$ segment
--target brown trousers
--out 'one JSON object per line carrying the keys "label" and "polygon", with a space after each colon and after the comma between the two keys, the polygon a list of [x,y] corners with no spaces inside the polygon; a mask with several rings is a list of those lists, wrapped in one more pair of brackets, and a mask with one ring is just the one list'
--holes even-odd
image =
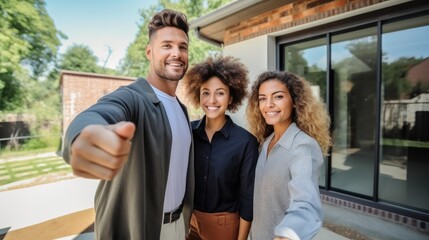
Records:
{"label": "brown trousers", "polygon": [[191,231],[187,240],[236,240],[238,237],[240,218],[238,212],[234,213],[223,212],[217,213],[206,213],[194,210],[192,215],[191,222]]}

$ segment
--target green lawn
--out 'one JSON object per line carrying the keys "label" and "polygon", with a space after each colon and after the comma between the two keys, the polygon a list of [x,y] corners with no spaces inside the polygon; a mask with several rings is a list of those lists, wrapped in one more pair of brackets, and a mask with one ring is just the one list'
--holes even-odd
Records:
{"label": "green lawn", "polygon": [[37,177],[51,173],[59,173],[61,172],[66,173],[71,172],[70,166],[64,162],[62,158],[58,156],[50,156],[48,157],[31,158],[27,160],[12,160],[12,159],[0,161],[0,185],[4,185],[18,181]]}

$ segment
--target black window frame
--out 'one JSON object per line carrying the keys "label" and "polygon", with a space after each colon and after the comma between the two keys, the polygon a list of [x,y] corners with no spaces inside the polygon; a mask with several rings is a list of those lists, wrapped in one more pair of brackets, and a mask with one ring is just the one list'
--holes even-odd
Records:
{"label": "black window frame", "polygon": [[328,157],[325,172],[326,176],[325,181],[325,186],[320,186],[320,190],[322,194],[349,201],[386,211],[403,215],[424,221],[429,221],[429,209],[426,211],[420,211],[407,206],[402,206],[399,204],[386,201],[380,201],[378,196],[379,188],[379,165],[381,157],[380,145],[381,111],[381,98],[382,76],[381,72],[382,54],[381,50],[382,44],[382,28],[384,24],[422,16],[429,16],[429,2],[423,3],[419,1],[413,1],[406,3],[397,5],[337,21],[276,37],[276,68],[284,72],[284,47],[290,45],[322,38],[326,38],[327,50],[326,104],[328,108],[332,123],[330,127],[334,126],[333,111],[334,107],[333,100],[333,78],[330,69],[332,68],[330,56],[332,40],[332,35],[350,32],[369,27],[377,27],[377,39],[376,96],[376,120],[375,153],[373,180],[374,180],[373,193],[371,197],[331,187],[331,170],[332,160],[331,156]]}

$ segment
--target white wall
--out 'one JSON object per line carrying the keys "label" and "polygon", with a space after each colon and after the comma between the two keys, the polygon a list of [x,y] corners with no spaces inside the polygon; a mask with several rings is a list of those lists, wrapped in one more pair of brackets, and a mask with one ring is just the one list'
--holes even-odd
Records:
{"label": "white wall", "polygon": [[[258,75],[267,70],[276,70],[275,62],[276,58],[275,53],[275,38],[266,35],[262,36],[241,42],[230,45],[224,47],[223,52],[223,56],[234,56],[240,59],[242,63],[246,65],[249,71],[249,75],[250,83],[248,87],[249,91],[254,82],[258,76]],[[236,113],[229,114],[235,123],[243,127],[247,127],[247,122],[245,118],[245,110],[247,106],[247,99],[245,99],[242,105]]]}

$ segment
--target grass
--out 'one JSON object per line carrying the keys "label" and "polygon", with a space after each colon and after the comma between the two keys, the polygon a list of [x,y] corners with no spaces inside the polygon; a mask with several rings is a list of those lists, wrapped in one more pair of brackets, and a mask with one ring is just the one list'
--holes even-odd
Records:
{"label": "grass", "polygon": [[2,149],[0,149],[0,159],[3,158],[17,157],[24,156],[34,155],[39,153],[54,152],[58,150],[58,148],[56,147],[47,147],[49,148],[33,149],[29,149],[11,150],[6,148]]}
{"label": "grass", "polygon": [[[0,185],[3,185],[19,181],[33,178],[45,175],[52,173],[66,173],[71,172],[70,166],[64,162],[62,158],[58,156],[40,157],[30,157],[32,156],[36,156],[36,154],[31,155],[27,155],[29,159],[23,160],[13,160],[13,158],[8,159],[0,161]],[[1,155],[2,158],[6,156]]]}

